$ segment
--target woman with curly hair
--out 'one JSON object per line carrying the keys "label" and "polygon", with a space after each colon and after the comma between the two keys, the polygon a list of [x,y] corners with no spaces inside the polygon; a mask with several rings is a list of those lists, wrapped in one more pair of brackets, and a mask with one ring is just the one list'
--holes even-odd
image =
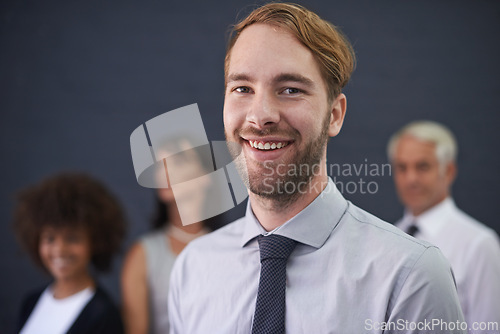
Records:
{"label": "woman with curly hair", "polygon": [[119,251],[125,232],[125,221],[123,212],[118,202],[100,182],[84,174],[58,174],[20,192],[14,214],[14,229],[19,242],[35,263],[53,278],[53,282],[48,286],[31,294],[24,300],[17,329],[23,334],[36,333],[123,333],[123,326],[119,311],[105,291],[99,287],[92,274],[91,265],[98,271],[106,271],[110,268],[114,254]]}

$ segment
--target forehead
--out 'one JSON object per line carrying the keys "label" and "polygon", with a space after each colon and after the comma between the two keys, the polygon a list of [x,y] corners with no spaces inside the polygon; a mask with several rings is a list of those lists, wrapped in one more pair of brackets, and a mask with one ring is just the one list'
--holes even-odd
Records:
{"label": "forehead", "polygon": [[436,153],[436,146],[433,142],[423,141],[409,135],[403,135],[399,140],[396,147],[395,156],[395,160],[400,161],[423,161],[421,160],[432,161],[437,160]]}
{"label": "forehead", "polygon": [[59,226],[52,225],[48,224],[41,227],[40,232],[42,234],[46,234],[44,233],[51,234],[65,235],[68,234],[85,234],[87,233],[87,229],[83,226],[80,224],[75,224]]}
{"label": "forehead", "polygon": [[272,77],[278,73],[298,73],[315,81],[321,80],[319,66],[312,52],[305,46],[288,30],[284,28],[268,24],[253,24],[243,30],[239,36],[231,51],[227,76],[237,72],[243,72],[257,76],[260,78]]}

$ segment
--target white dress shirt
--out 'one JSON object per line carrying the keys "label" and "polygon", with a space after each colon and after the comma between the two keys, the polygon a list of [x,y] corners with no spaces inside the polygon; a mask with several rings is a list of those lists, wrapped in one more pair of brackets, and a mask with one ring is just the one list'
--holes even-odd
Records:
{"label": "white dress shirt", "polygon": [[[287,266],[286,317],[286,333],[336,333],[340,334],[381,333],[417,333],[423,330],[409,330],[410,326],[423,326],[434,319],[444,322],[463,321],[449,263],[436,247],[408,236],[397,228],[363,211],[344,199],[330,178],[328,186],[311,204],[286,223],[271,232],[291,238],[299,242],[289,258]],[[250,333],[255,309],[260,270],[259,248],[256,237],[267,233],[256,219],[248,204],[246,216],[206,236],[197,239],[188,245],[178,258],[173,269],[169,294],[169,315],[172,333],[210,333],[225,334]],[[384,324],[392,323],[392,330],[382,330]],[[451,330],[446,333],[465,333],[460,330]]]}
{"label": "white dress shirt", "polygon": [[500,245],[497,234],[493,230],[482,224],[458,209],[451,198],[447,198],[436,206],[416,217],[407,212],[401,220],[395,224],[404,231],[414,222],[419,229],[415,236],[416,238],[427,241],[439,247],[450,262],[455,276],[460,301],[466,321],[470,324],[477,322],[495,322],[500,325]]}
{"label": "white dress shirt", "polygon": [[43,292],[29,317],[19,334],[64,334],[69,330],[84,308],[95,294],[95,289],[90,287],[82,290],[68,297],[61,299],[54,298],[52,287],[48,286]]}

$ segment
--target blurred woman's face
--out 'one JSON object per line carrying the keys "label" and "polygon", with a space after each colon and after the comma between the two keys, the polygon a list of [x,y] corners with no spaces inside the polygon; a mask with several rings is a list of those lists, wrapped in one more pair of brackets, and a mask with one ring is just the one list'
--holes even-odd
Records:
{"label": "blurred woman's face", "polygon": [[[202,192],[207,186],[206,181],[202,179],[192,183],[192,187],[186,187],[186,182],[194,180],[207,174],[207,167],[202,165],[202,163],[194,150],[187,150],[183,152],[173,155],[166,159],[166,165],[169,172],[165,171],[168,177],[170,188],[162,188],[158,189],[158,195],[161,201],[167,204],[177,201],[185,201],[187,200],[196,193]],[[185,185],[177,189],[175,197],[171,187],[182,183]]]}
{"label": "blurred woman's face", "polygon": [[91,245],[89,236],[86,230],[82,228],[57,228],[47,226],[41,230],[39,245],[39,254],[43,264],[56,281],[69,281],[79,279],[83,276],[88,274],[88,267],[91,260]]}

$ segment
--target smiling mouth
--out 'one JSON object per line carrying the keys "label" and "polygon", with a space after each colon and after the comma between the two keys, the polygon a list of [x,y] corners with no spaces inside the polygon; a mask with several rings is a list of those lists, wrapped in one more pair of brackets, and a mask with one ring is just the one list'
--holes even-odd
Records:
{"label": "smiling mouth", "polygon": [[53,268],[59,270],[67,268],[67,267],[72,265],[73,261],[71,259],[67,258],[54,258],[56,259],[52,259],[51,263],[52,263]]}
{"label": "smiling mouth", "polygon": [[254,148],[260,150],[265,150],[263,151],[270,150],[274,150],[281,149],[287,146],[290,142],[288,141],[256,141],[248,140],[249,145]]}

